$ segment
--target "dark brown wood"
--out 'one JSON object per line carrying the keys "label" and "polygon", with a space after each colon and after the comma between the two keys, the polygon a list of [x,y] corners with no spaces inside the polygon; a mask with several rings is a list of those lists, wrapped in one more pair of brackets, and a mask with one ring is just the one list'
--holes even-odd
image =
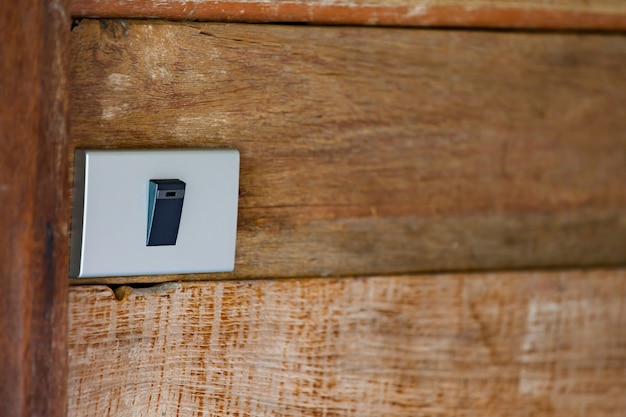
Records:
{"label": "dark brown wood", "polygon": [[560,0],[545,2],[530,0],[454,0],[450,1],[394,0],[349,1],[345,0],[324,1],[316,0],[267,1],[263,2],[242,0],[238,1],[177,0],[72,0],[70,4],[72,16],[79,17],[120,18],[155,18],[181,20],[200,20],[230,22],[302,22],[320,24],[378,25],[385,26],[528,28],[533,29],[565,29],[626,30],[626,3],[619,0]]}
{"label": "dark brown wood", "polygon": [[0,284],[3,295],[0,305],[0,417],[29,416],[63,417],[67,414],[67,248],[68,244],[67,211],[68,194],[66,184],[67,162],[67,131],[69,48],[69,15],[64,1],[54,0],[0,1],[0,147],[0,231],[2,238],[0,249]]}
{"label": "dark brown wood", "polygon": [[185,279],[244,278],[386,274],[420,271],[607,265],[621,265],[626,257],[626,37],[565,34],[529,34],[388,29],[114,21],[84,21],[73,30],[72,127],[74,146],[85,148],[156,148],[197,147],[238,148],[241,153],[240,202],[236,266],[233,274],[113,278],[72,282],[149,282]]}
{"label": "dark brown wood", "polygon": [[499,273],[233,282],[171,283],[140,290],[122,286],[115,293],[103,286],[72,287],[70,294],[70,416],[202,416],[403,416],[618,417],[626,408],[626,270],[610,270]]}

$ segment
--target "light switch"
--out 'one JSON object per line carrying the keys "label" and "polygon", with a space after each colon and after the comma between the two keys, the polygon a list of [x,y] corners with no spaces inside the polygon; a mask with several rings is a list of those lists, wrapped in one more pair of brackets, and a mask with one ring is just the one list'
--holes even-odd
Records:
{"label": "light switch", "polygon": [[70,275],[79,278],[86,277],[217,272],[230,271],[234,269],[239,183],[239,152],[235,150],[77,150],[75,155],[74,186],[74,207],[71,232]]}
{"label": "light switch", "polygon": [[180,221],[182,213],[184,199],[185,183],[178,179],[160,180],[154,179],[149,182],[148,215],[147,246],[175,245],[178,233]]}

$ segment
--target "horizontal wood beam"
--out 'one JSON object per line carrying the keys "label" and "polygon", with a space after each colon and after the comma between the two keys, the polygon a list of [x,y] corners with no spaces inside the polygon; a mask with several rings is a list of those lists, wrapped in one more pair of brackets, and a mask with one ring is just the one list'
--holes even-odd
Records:
{"label": "horizontal wood beam", "polygon": [[115,293],[105,286],[72,287],[70,293],[70,353],[69,416],[104,415],[190,416],[215,413],[220,415],[347,416],[423,416],[478,415],[482,416],[613,417],[621,414],[626,407],[626,270],[569,271],[295,280],[175,283],[140,289],[121,287]]}
{"label": "horizontal wood beam", "polygon": [[610,265],[626,264],[626,79],[626,37],[619,36],[422,31],[398,29],[319,27],[120,21],[84,21],[72,32],[72,146],[84,148],[239,148],[241,155],[240,194],[236,264],[234,273],[92,279],[72,282],[149,282],[185,279],[244,278],[389,274],[419,271]]}
{"label": "horizontal wood beam", "polygon": [[486,0],[459,0],[445,1],[399,0],[395,1],[375,0],[366,2],[339,0],[329,2],[315,0],[293,1],[259,1],[153,0],[72,0],[70,4],[71,14],[76,17],[119,18],[154,18],[176,20],[199,20],[225,22],[284,22],[322,24],[436,27],[463,27],[531,29],[626,30],[626,4],[620,1],[600,0],[591,2],[582,0],[562,0],[553,2]]}

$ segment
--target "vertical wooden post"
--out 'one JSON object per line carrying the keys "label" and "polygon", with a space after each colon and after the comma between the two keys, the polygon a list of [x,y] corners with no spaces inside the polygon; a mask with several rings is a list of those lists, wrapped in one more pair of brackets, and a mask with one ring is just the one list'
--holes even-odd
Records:
{"label": "vertical wooden post", "polygon": [[67,223],[66,156],[68,93],[68,63],[70,20],[64,0],[7,0],[0,3],[0,171],[0,416],[64,416],[66,412],[67,378]]}

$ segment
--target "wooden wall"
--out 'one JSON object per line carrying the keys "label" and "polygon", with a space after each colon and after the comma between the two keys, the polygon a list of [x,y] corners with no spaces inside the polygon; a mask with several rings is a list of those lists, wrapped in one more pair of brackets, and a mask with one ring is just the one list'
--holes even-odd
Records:
{"label": "wooden wall", "polygon": [[[209,279],[388,274],[427,271],[573,266],[620,265],[626,258],[626,81],[623,65],[626,60],[626,37],[601,35],[429,31],[405,29],[351,28],[116,21],[83,21],[72,31],[72,139],[75,146],[86,148],[199,147],[238,148],[241,154],[240,201],[236,264],[233,274],[139,277],[136,282]],[[127,277],[78,282],[130,283]]]}
{"label": "wooden wall", "polygon": [[626,406],[626,269],[610,270],[462,274],[355,278],[169,283],[145,289],[119,288],[116,295],[106,286],[74,286],[71,291],[70,386],[70,416],[247,416],[270,415],[293,416],[448,416],[452,415],[509,416],[620,416]]}
{"label": "wooden wall", "polygon": [[600,30],[626,30],[626,6],[622,0],[553,0],[547,1],[525,0],[324,0],[218,0],[71,0],[70,5],[71,14],[77,17],[124,18],[130,17],[231,22],[293,22],[321,24],[391,26],[498,28]]}
{"label": "wooden wall", "polygon": [[[68,139],[69,73],[69,15],[64,13],[65,1],[26,0],[18,2],[0,1],[0,139],[0,286],[3,296],[0,302],[0,417],[37,416],[62,417],[66,415],[67,391],[67,300],[68,294],[67,271],[67,247],[69,232],[66,221],[69,207],[66,183]],[[57,12],[49,14],[56,6]]]}
{"label": "wooden wall", "polygon": [[626,405],[626,209],[626,37],[620,34],[543,33],[253,25],[119,20],[82,20],[72,31],[72,147],[106,148],[235,147],[241,151],[241,185],[236,267],[234,273],[73,280],[70,292],[70,341],[69,415],[153,416],[184,415],[470,416],[618,416]]}

